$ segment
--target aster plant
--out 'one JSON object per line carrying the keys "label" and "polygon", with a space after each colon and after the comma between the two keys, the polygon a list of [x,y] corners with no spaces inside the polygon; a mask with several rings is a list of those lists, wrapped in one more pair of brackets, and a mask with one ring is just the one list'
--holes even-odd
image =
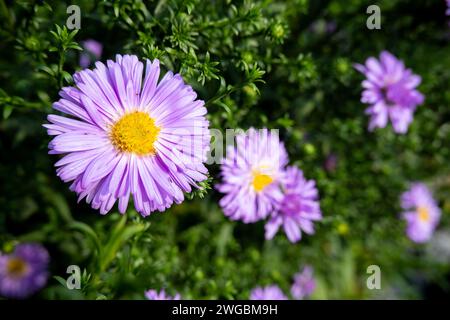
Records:
{"label": "aster plant", "polygon": [[315,291],[316,287],[316,282],[313,275],[314,271],[313,266],[305,265],[302,270],[294,275],[294,281],[291,287],[291,295],[296,299],[303,299],[311,295]]}
{"label": "aster plant", "polygon": [[285,149],[277,134],[265,129],[258,130],[251,128],[248,132],[239,134],[236,138],[236,145],[229,146],[226,151],[226,156],[221,166],[222,183],[217,185],[217,190],[226,195],[218,202],[223,209],[226,216],[233,220],[241,220],[246,223],[254,222],[266,218],[276,207],[283,197],[280,188],[283,170],[288,161],[288,157]]}
{"label": "aster plant", "polygon": [[163,289],[159,291],[152,289],[145,291],[145,297],[149,300],[180,300],[180,295],[181,294],[177,293],[173,296],[169,296],[165,291],[164,289]]}
{"label": "aster plant", "polygon": [[428,187],[422,183],[415,183],[411,185],[410,189],[402,194],[401,199],[401,205],[404,210],[402,216],[407,225],[406,234],[413,241],[419,243],[423,243],[430,240],[440,220],[441,212]]}
{"label": "aster plant", "polygon": [[24,243],[16,246],[13,252],[9,254],[0,254],[0,296],[8,298],[22,299],[30,296],[44,287],[48,278],[48,273],[49,255],[46,249],[41,245],[34,243]]}
{"label": "aster plant", "polygon": [[116,61],[108,60],[107,65],[97,61],[95,70],[83,70],[74,75],[75,87],[64,87],[60,93],[61,99],[53,104],[54,109],[63,112],[66,116],[48,115],[49,124],[45,124],[48,134],[55,137],[49,144],[50,154],[66,155],[56,163],[58,176],[65,182],[72,181],[70,189],[79,195],[79,201],[84,199],[102,214],[106,214],[118,200],[119,212],[125,213],[131,196],[136,210],[146,217],[155,210],[163,211],[174,203],[181,203],[184,199],[184,192],[191,192],[193,186],[207,178],[207,170],[203,163],[206,159],[210,139],[203,100],[197,100],[197,95],[190,86],[185,84],[180,75],[169,72],[159,81],[160,69],[158,60],[151,61],[147,60],[144,74],[144,66],[135,55],[116,55]]}
{"label": "aster plant", "polygon": [[[49,1],[0,1],[0,13],[0,231],[1,262],[11,259],[19,242],[38,241],[52,252],[51,267],[53,277],[14,297],[69,299],[144,299],[148,288],[156,289],[151,297],[176,297],[176,288],[181,288],[185,299],[249,299],[251,290],[260,285],[275,284],[284,291],[278,297],[330,299],[447,298],[449,246],[441,239],[448,239],[450,203],[450,146],[448,85],[450,81],[449,33],[446,1],[378,0],[382,14],[381,30],[367,30],[367,3],[363,1],[282,0],[204,1],[198,0],[142,1]],[[211,156],[225,157],[223,164],[203,160],[209,128],[226,135],[226,129],[269,128],[252,137],[244,133],[228,150]],[[366,289],[367,265],[378,264],[382,271],[382,290]],[[66,285],[68,264],[80,266],[80,290],[69,290]],[[81,8],[81,30],[69,30],[67,8],[74,3]],[[245,145],[258,139],[274,140],[274,153]],[[19,263],[12,264],[1,275],[21,274],[22,283],[30,283]],[[412,181],[426,181],[425,188],[404,187]],[[311,266],[312,278],[299,266]],[[167,213],[143,219],[156,210]],[[1,298],[12,298],[12,294],[2,293]],[[279,129],[277,139],[270,129]],[[119,211],[127,214],[105,214]]]}
{"label": "aster plant", "polygon": [[287,296],[283,293],[281,289],[276,285],[268,285],[270,286],[261,287],[257,287],[252,290],[250,296],[250,300],[288,300]]}
{"label": "aster plant", "polygon": [[381,52],[379,60],[375,58],[371,57],[366,60],[365,65],[356,64],[355,68],[367,77],[362,83],[364,90],[362,94],[361,102],[371,105],[366,110],[366,114],[370,115],[369,130],[386,127],[389,120],[392,124],[394,131],[399,134],[405,134],[413,120],[414,113],[418,105],[423,104],[425,97],[416,88],[421,82],[421,77],[413,73],[410,69],[406,69],[403,62],[387,51]]}
{"label": "aster plant", "polygon": [[305,179],[301,170],[295,167],[288,167],[284,173],[284,178],[281,186],[283,191],[283,197],[276,210],[272,213],[270,218],[265,227],[265,235],[266,239],[272,239],[281,226],[290,241],[295,243],[301,239],[302,231],[308,234],[314,234],[314,222],[322,219],[318,197],[318,191],[314,181]]}

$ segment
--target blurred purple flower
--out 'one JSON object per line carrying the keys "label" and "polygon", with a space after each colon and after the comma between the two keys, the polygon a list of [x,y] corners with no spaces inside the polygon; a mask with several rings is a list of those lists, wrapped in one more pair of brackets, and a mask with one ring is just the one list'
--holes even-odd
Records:
{"label": "blurred purple flower", "polygon": [[447,4],[446,16],[447,15],[449,15],[450,17],[450,0],[446,0]]}
{"label": "blurred purple flower", "polygon": [[284,192],[284,196],[280,206],[272,215],[271,219],[267,223],[265,227],[265,235],[266,239],[272,239],[282,225],[289,240],[294,243],[300,240],[302,230],[308,234],[313,234],[314,230],[313,221],[321,220],[322,216],[318,200],[318,191],[315,185],[315,181],[305,179],[301,170],[295,167],[287,167],[282,184]]}
{"label": "blurred purple flower", "polygon": [[99,42],[95,40],[91,39],[87,39],[89,40],[84,41],[81,43],[84,50],[80,55],[80,59],[79,63],[82,68],[88,68],[91,64],[91,63],[96,61],[100,59],[102,54],[103,49],[103,45]]}
{"label": "blurred purple flower", "polygon": [[412,73],[411,69],[405,69],[404,63],[388,52],[384,50],[380,55],[380,61],[373,57],[367,59],[365,65],[355,64],[354,67],[368,78],[361,83],[364,89],[362,95],[361,102],[371,105],[366,110],[366,114],[371,116],[369,127],[370,132],[376,127],[385,128],[390,118],[395,132],[401,134],[406,133],[413,117],[416,107],[424,102],[424,97],[420,92],[414,89],[421,83],[421,77]]}
{"label": "blurred purple flower", "polygon": [[294,298],[300,300],[305,298],[313,293],[316,287],[316,282],[313,276],[314,269],[308,265],[303,268],[302,271],[294,275],[294,282],[291,288],[291,293]]}
{"label": "blurred purple flower", "polygon": [[158,292],[158,291],[151,289],[147,291],[146,290],[145,295],[148,300],[180,300],[180,295],[181,294],[177,293],[173,297],[166,294],[165,290],[163,289]]}
{"label": "blurred purple flower", "polygon": [[272,133],[265,129],[258,130],[250,129],[247,133],[236,136],[236,146],[229,146],[227,149],[227,156],[221,167],[221,171],[223,182],[217,185],[217,189],[226,195],[219,202],[226,216],[233,220],[241,220],[245,223],[251,223],[266,218],[274,209],[283,196],[281,192],[279,184],[284,168],[288,161],[287,154],[283,144],[279,140],[278,135]]}
{"label": "blurred purple flower", "polygon": [[18,244],[12,254],[0,255],[0,295],[9,298],[14,298],[23,299],[33,294],[45,286],[48,276],[48,270],[49,256],[47,250],[39,244],[30,243]]}
{"label": "blurred purple flower", "polygon": [[336,154],[330,153],[325,160],[324,167],[326,171],[331,172],[335,171],[337,166],[338,158]]}
{"label": "blurred purple flower", "polygon": [[440,210],[432,196],[431,192],[426,185],[419,183],[413,183],[409,190],[402,194],[401,199],[401,205],[405,212],[403,212],[403,217],[407,223],[407,228],[406,233],[411,240],[417,243],[422,243],[430,240],[439,222],[441,213]]}
{"label": "blurred purple flower", "polygon": [[278,286],[274,285],[268,285],[270,286],[262,287],[258,287],[252,290],[250,296],[250,300],[288,300],[287,296],[286,296]]}

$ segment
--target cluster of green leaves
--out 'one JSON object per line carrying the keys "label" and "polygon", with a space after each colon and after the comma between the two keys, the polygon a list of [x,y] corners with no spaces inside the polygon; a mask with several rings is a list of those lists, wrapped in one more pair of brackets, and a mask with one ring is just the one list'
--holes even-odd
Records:
{"label": "cluster of green leaves", "polygon": [[[314,266],[318,283],[314,298],[364,298],[374,296],[366,287],[366,266],[373,264],[381,266],[383,290],[376,293],[381,297],[421,297],[450,290],[445,285],[449,274],[448,249],[437,256],[434,248],[440,244],[414,245],[405,237],[398,199],[410,181],[422,180],[432,187],[444,213],[438,233],[448,233],[450,205],[450,168],[448,164],[450,153],[450,93],[447,88],[450,80],[449,30],[445,21],[444,6],[430,0],[413,3],[403,0],[379,0],[382,13],[382,30],[366,29],[366,9],[371,1],[305,0],[249,0],[233,1],[170,0],[76,1],[81,10],[81,29],[76,32],[65,27],[69,2],[21,0],[12,2],[0,0],[0,136],[1,160],[0,171],[0,251],[9,251],[17,242],[34,241],[43,243],[50,250],[52,279],[39,296],[46,298],[81,298],[98,299],[125,298],[144,299],[143,290],[166,288],[169,293],[180,292],[184,298],[247,298],[252,287],[276,283],[287,293],[294,275],[304,263]],[[227,220],[217,203],[221,196],[212,188],[219,178],[217,165],[210,165],[210,178],[182,204],[143,219],[131,209],[124,217],[114,211],[103,217],[83,203],[77,204],[76,197],[54,174],[54,158],[47,155],[47,137],[42,126],[61,87],[73,84],[71,76],[77,69],[81,41],[93,38],[104,45],[102,60],[112,59],[116,53],[129,53],[150,59],[158,58],[166,69],[180,73],[206,103],[211,127],[218,129],[260,127],[279,128],[293,163],[300,166],[307,177],[317,181],[324,218],[317,226],[316,234],[292,245],[281,232],[273,241],[265,241],[263,223],[247,225]],[[360,99],[362,77],[351,66],[385,49],[391,51],[423,78],[420,89],[426,96],[426,103],[418,108],[414,121],[407,135],[395,135],[390,128],[367,132],[367,120]],[[63,286],[67,265],[80,265],[83,271],[82,290],[69,290]]]}

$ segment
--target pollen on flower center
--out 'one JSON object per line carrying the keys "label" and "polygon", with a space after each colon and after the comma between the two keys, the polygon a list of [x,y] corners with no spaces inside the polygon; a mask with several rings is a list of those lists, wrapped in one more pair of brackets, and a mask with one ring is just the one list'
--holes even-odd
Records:
{"label": "pollen on flower center", "polygon": [[25,273],[27,269],[27,265],[22,259],[16,258],[12,258],[7,262],[6,269],[8,274],[14,277],[19,277],[23,275]]}
{"label": "pollen on flower center", "polygon": [[155,154],[155,150],[154,143],[157,139],[160,127],[156,126],[154,120],[145,112],[136,111],[125,115],[118,121],[114,124],[110,133],[110,137],[114,146],[120,151],[134,153],[138,155],[142,155]]}
{"label": "pollen on flower center", "polygon": [[419,207],[417,210],[418,216],[420,221],[427,222],[430,218],[429,212],[427,208],[423,207]]}
{"label": "pollen on flower center", "polygon": [[253,180],[252,184],[255,190],[259,192],[260,191],[262,191],[265,187],[271,183],[272,183],[273,179],[269,175],[263,174],[258,171],[254,171],[253,174]]}

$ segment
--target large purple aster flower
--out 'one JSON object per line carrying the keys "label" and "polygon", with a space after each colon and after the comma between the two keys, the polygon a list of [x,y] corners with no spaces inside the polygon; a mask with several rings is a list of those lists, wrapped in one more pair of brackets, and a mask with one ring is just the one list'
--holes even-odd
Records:
{"label": "large purple aster flower", "polygon": [[395,133],[406,133],[410,124],[413,119],[413,115],[417,106],[423,103],[424,97],[420,92],[415,89],[421,82],[420,76],[413,74],[410,69],[405,69],[404,63],[388,52],[384,50],[380,55],[380,60],[372,57],[367,59],[365,65],[356,64],[354,67],[368,78],[361,83],[364,89],[362,95],[361,102],[369,104],[371,106],[365,110],[370,117],[369,130],[379,127],[383,128],[387,125],[389,118],[392,123]]}
{"label": "large purple aster flower", "polygon": [[151,289],[147,291],[146,290],[145,295],[148,300],[180,300],[180,294],[176,293],[173,297],[166,294],[165,290],[163,289],[158,292],[159,291]]}
{"label": "large purple aster flower", "polygon": [[286,151],[283,144],[279,140],[278,135],[274,134],[266,129],[257,130],[251,129],[245,134],[241,134],[236,137],[236,146],[229,146],[227,149],[227,155],[221,167],[223,182],[216,187],[219,191],[226,194],[219,202],[225,214],[233,220],[241,220],[246,223],[254,222],[266,218],[275,207],[277,202],[281,200],[282,194],[279,185],[279,181],[282,175],[282,171],[288,160]]}
{"label": "large purple aster flower", "polygon": [[423,183],[413,183],[409,190],[404,193],[401,198],[401,205],[404,210],[403,217],[407,223],[407,228],[406,233],[411,240],[418,243],[422,243],[431,239],[433,233],[439,222],[441,213],[439,208],[434,200],[430,191]]}
{"label": "large purple aster flower", "polygon": [[22,299],[28,297],[42,288],[46,284],[48,276],[48,271],[49,255],[45,248],[38,244],[28,243],[28,244],[19,244],[11,254],[0,255],[0,295],[9,298],[15,298]]}
{"label": "large purple aster flower", "polygon": [[311,266],[307,265],[303,269],[302,271],[294,275],[294,282],[291,288],[291,292],[292,296],[296,299],[303,299],[313,293],[316,287],[316,283],[313,275],[314,271]]}
{"label": "large purple aster flower", "polygon": [[206,179],[207,170],[204,164],[209,146],[210,137],[204,102],[196,99],[197,95],[190,86],[185,84],[180,75],[168,72],[158,84],[160,71],[159,60],[147,61],[145,74],[142,80],[144,67],[136,56],[124,55],[116,55],[116,62],[108,60],[107,66],[97,61],[95,70],[84,70],[74,75],[75,87],[65,87],[60,93],[61,99],[52,105],[55,109],[65,113],[69,116],[49,115],[48,120],[51,124],[44,125],[48,130],[48,134],[57,136],[49,143],[50,154],[66,154],[63,158],[56,163],[58,176],[65,182],[73,181],[70,189],[79,195],[79,200],[84,199],[103,214],[107,214],[117,200],[120,213],[125,213],[131,194],[137,211],[146,216],[155,210],[163,211],[174,203],[181,203],[184,199],[183,192],[191,192],[191,186],[197,186],[196,182]]}
{"label": "large purple aster flower", "polygon": [[278,286],[274,285],[269,285],[271,286],[262,287],[258,287],[252,290],[250,296],[250,300],[289,300],[286,296]]}
{"label": "large purple aster flower", "polygon": [[301,230],[308,234],[314,233],[314,228],[313,221],[321,220],[322,216],[318,200],[318,191],[315,185],[315,181],[305,179],[301,170],[296,167],[290,167],[286,168],[285,176],[283,180],[282,187],[284,192],[284,196],[280,205],[276,211],[274,211],[271,218],[266,225],[265,230],[265,235],[266,239],[272,239],[282,225],[288,239],[292,242],[298,242],[301,238]]}

